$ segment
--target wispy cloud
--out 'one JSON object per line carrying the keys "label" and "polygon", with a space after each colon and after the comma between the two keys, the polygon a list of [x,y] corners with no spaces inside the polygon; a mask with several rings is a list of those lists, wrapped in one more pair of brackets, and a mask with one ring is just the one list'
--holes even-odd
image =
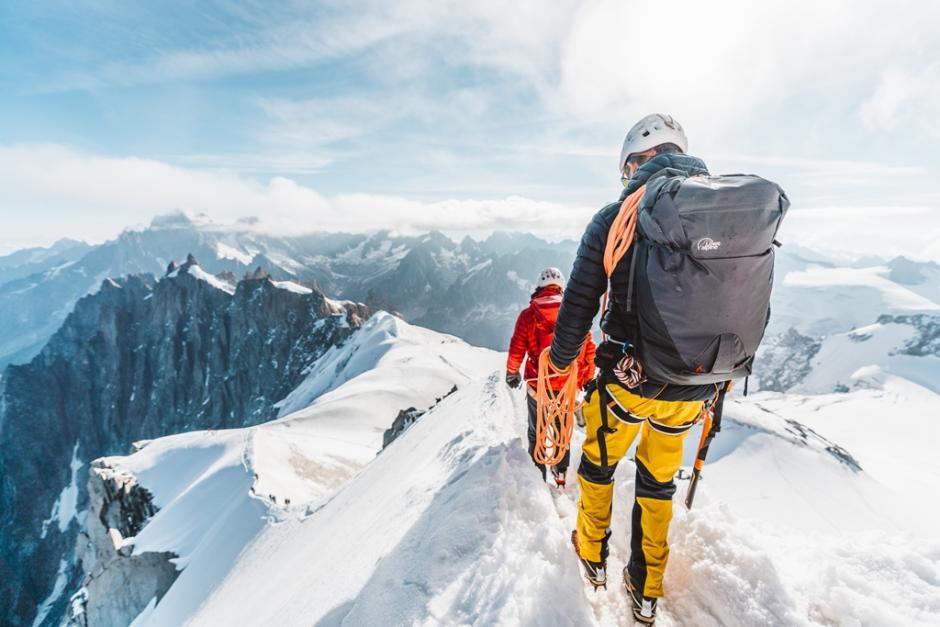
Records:
{"label": "wispy cloud", "polygon": [[[369,223],[367,209],[398,207],[382,217],[422,225],[445,223],[422,216],[455,213],[449,199],[467,202],[460,209],[481,214],[459,228],[485,228],[491,206],[506,211],[508,223],[536,229],[546,226],[525,216],[542,212],[564,228],[619,192],[615,161],[624,131],[639,116],[657,109],[675,114],[688,129],[692,150],[719,171],[753,170],[782,182],[798,207],[908,204],[922,208],[940,202],[929,184],[940,169],[940,65],[940,4],[897,0],[888,12],[877,0],[795,0],[765,4],[758,12],[748,0],[678,1],[669,6],[618,0],[427,2],[423,0],[293,3],[223,1],[168,10],[156,5],[85,5],[57,17],[58,31],[35,30],[43,62],[16,74],[19,58],[1,63],[0,87],[43,89],[44,95],[13,102],[9,93],[0,94],[0,106],[16,115],[0,123],[0,133],[26,141],[70,142],[106,154],[139,153],[143,158],[108,157],[51,145],[2,147],[0,212],[30,211],[67,234],[97,233],[177,207],[209,212],[223,219],[259,214],[272,222],[337,225],[336,215]],[[12,20],[2,30],[42,21]]]}
{"label": "wispy cloud", "polygon": [[[35,91],[47,92],[159,83],[170,81],[187,81],[277,71],[320,63],[359,52],[406,31],[409,26],[391,14],[360,13],[351,11],[327,12],[311,5],[306,9],[299,5],[296,11],[287,13],[270,8],[266,19],[260,11],[249,20],[231,24],[231,30],[204,42],[191,42],[180,47],[169,41],[129,59],[109,59],[54,74],[41,84],[34,86]],[[237,5],[230,4],[224,22],[239,13]]]}
{"label": "wispy cloud", "polygon": [[20,145],[0,147],[0,188],[5,189],[5,201],[0,210],[4,222],[17,218],[20,233],[27,233],[37,242],[51,242],[66,234],[97,242],[112,236],[128,226],[147,223],[153,215],[179,210],[205,214],[220,221],[257,217],[257,229],[283,234],[329,230],[359,232],[391,227],[401,232],[416,232],[432,229],[464,233],[481,233],[497,229],[522,229],[554,237],[574,237],[593,212],[593,208],[533,200],[517,196],[477,200],[465,198],[436,201],[418,201],[390,195],[344,194],[329,197],[291,179],[278,176],[263,180],[227,173],[182,168],[151,159],[107,157],[82,153],[57,145]]}
{"label": "wispy cloud", "polygon": [[934,62],[921,67],[907,68],[892,67],[883,70],[879,80],[870,97],[863,102],[859,111],[862,122],[867,128],[894,133],[926,132],[929,138],[940,139],[940,62]]}
{"label": "wispy cloud", "polygon": [[[289,178],[277,176],[264,179],[208,170],[193,170],[150,159],[108,157],[78,152],[56,145],[0,146],[0,184],[6,201],[0,207],[0,217],[5,225],[17,221],[18,232],[0,237],[0,249],[14,242],[49,243],[64,235],[99,241],[117,234],[127,226],[147,224],[154,215],[179,210],[205,214],[222,223],[250,217],[258,218],[251,228],[273,233],[290,234],[318,231],[363,232],[386,228],[409,234],[434,229],[455,234],[485,234],[494,230],[524,230],[555,239],[577,239],[597,207],[582,203],[540,200],[520,195],[474,197],[465,193],[441,200],[421,200],[388,194],[325,194]],[[887,256],[899,254],[940,261],[940,208],[928,206],[879,206],[869,205],[798,207],[789,213],[782,236],[786,241],[826,251]]]}

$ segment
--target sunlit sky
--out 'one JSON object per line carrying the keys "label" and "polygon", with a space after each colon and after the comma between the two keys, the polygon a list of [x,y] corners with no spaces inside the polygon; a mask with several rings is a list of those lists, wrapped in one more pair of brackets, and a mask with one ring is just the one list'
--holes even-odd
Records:
{"label": "sunlit sky", "polygon": [[434,228],[454,233],[485,233],[496,228],[529,230],[551,237],[578,237],[591,213],[619,195],[618,153],[624,133],[636,119],[654,110],[671,113],[685,125],[693,152],[718,172],[757,172],[784,185],[796,210],[803,213],[795,236],[838,247],[848,242],[940,260],[940,2],[804,1],[758,3],[736,0],[661,3],[624,1],[249,2],[149,3],[68,1],[0,3],[0,254],[28,245],[47,245],[64,236],[98,242],[174,209],[207,214],[220,223],[257,215],[261,229],[277,232],[390,228],[404,232]]}

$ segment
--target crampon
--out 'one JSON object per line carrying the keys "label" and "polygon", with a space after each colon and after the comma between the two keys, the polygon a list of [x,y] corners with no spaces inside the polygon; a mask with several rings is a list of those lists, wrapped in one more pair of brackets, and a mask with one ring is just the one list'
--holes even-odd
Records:
{"label": "crampon", "polygon": [[607,577],[606,576],[606,558],[599,562],[595,562],[585,559],[580,556],[579,544],[576,529],[571,534],[571,541],[580,562],[584,570],[585,578],[588,583],[592,585],[595,591],[601,587],[606,590]]}

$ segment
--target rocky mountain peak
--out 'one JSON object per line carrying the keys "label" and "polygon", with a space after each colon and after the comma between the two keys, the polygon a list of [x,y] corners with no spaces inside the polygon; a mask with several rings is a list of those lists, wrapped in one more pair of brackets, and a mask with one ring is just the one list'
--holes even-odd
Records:
{"label": "rocky mountain peak", "polygon": [[270,274],[264,270],[260,265],[256,269],[250,272],[246,273],[244,280],[249,281],[262,281],[270,278]]}

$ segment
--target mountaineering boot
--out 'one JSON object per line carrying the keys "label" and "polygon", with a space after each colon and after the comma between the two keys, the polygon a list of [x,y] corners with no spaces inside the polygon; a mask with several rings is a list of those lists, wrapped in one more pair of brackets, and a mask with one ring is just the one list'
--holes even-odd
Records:
{"label": "mountaineering boot", "polygon": [[572,544],[584,569],[585,577],[595,590],[600,587],[606,588],[607,577],[606,576],[606,563],[609,551],[608,546],[608,542],[611,532],[608,528],[602,541],[601,554],[600,553],[601,561],[595,562],[582,558],[580,551],[580,544],[578,539],[577,530],[573,530],[571,537]]}
{"label": "mountaineering boot", "polygon": [[556,486],[563,489],[566,485],[566,474],[564,471],[560,471],[557,467],[553,466],[551,470],[552,475],[555,481]]}
{"label": "mountaineering boot", "polygon": [[634,620],[645,625],[653,625],[655,622],[657,602],[657,598],[646,597],[634,586],[628,572],[626,566],[623,571],[624,585],[631,599]]}

